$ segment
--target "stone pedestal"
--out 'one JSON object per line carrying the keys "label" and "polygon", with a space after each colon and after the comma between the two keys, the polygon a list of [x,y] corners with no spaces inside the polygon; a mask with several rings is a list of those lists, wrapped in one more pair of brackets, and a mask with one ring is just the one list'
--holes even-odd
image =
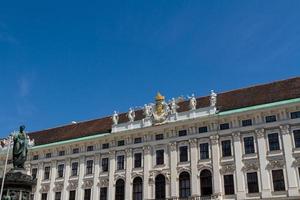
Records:
{"label": "stone pedestal", "polygon": [[[26,171],[22,170],[12,170],[6,174],[4,182],[4,188],[2,198],[2,200],[30,200],[30,194],[32,193],[32,189],[36,184],[36,179],[33,179],[32,176],[26,174]],[[2,183],[2,179],[0,179],[0,184]]]}

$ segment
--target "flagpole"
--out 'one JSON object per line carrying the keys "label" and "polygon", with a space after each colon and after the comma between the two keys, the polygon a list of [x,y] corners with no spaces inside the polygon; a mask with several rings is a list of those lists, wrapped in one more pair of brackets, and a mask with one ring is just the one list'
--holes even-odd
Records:
{"label": "flagpole", "polygon": [[8,161],[8,158],[11,145],[11,136],[9,136],[8,139],[8,144],[6,157],[4,169],[2,181],[0,196],[0,199],[2,199],[2,197],[4,185],[5,178],[7,165]]}

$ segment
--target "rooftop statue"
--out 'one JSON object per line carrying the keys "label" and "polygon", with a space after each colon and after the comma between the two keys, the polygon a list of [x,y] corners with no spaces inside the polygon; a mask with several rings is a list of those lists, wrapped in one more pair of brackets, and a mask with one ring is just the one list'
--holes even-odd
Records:
{"label": "rooftop statue", "polygon": [[177,113],[177,109],[180,107],[178,106],[176,101],[175,98],[172,98],[170,102],[171,114],[173,114]]}
{"label": "rooftop statue", "polygon": [[23,124],[20,128],[19,133],[17,133],[12,135],[14,144],[13,145],[13,163],[14,169],[24,169],[24,164],[26,160],[27,156],[29,142],[29,138],[25,133],[24,128],[25,130],[25,126]]}
{"label": "rooftop statue", "polygon": [[196,108],[197,102],[195,97],[193,93],[191,97],[188,96],[189,100],[189,105],[191,110],[195,110]]}
{"label": "rooftop statue", "polygon": [[211,89],[210,102],[210,106],[215,107],[217,102],[217,94],[212,90]]}
{"label": "rooftop statue", "polygon": [[134,122],[135,116],[135,112],[132,107],[131,109],[130,107],[128,114],[127,115],[130,122]]}
{"label": "rooftop statue", "polygon": [[152,106],[150,105],[145,104],[144,107],[144,114],[146,118],[147,118],[151,117],[152,113]]}
{"label": "rooftop statue", "polygon": [[115,110],[112,116],[112,120],[114,125],[117,125],[118,123],[119,117],[117,112]]}

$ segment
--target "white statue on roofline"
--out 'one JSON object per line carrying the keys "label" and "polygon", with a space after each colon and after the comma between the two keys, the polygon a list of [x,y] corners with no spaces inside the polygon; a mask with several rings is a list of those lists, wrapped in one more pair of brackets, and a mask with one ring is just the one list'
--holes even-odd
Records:
{"label": "white statue on roofline", "polygon": [[114,111],[114,112],[112,116],[113,125],[117,125],[119,120],[119,117],[117,111]]}
{"label": "white statue on roofline", "polygon": [[134,122],[135,116],[135,110],[134,112],[133,108],[130,108],[128,112],[127,116],[130,122]]}

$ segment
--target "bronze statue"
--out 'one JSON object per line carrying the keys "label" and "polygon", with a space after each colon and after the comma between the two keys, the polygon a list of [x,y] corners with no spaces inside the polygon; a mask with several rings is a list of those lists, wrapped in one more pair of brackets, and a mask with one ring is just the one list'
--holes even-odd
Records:
{"label": "bronze statue", "polygon": [[23,124],[21,127],[20,125],[20,130],[18,134],[13,135],[13,139],[14,143],[13,148],[13,163],[14,169],[24,169],[24,164],[26,160],[27,156],[29,139],[25,133],[24,128],[25,130],[25,126]]}

